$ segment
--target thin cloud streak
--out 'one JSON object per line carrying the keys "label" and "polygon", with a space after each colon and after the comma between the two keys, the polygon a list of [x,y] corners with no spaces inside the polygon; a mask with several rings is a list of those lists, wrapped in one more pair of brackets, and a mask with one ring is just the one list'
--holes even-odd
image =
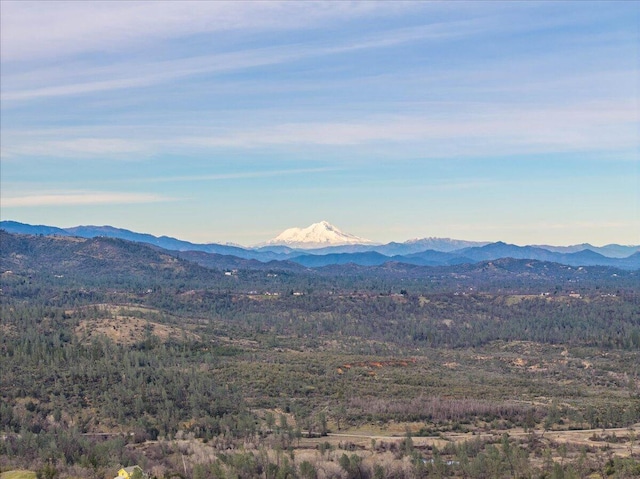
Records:
{"label": "thin cloud streak", "polygon": [[355,17],[365,17],[370,14],[417,9],[409,2],[396,2],[392,5],[376,2],[246,2],[222,1],[210,2],[192,1],[170,2],[157,1],[139,2],[122,1],[116,2],[45,2],[29,5],[30,2],[2,1],[2,28],[3,54],[4,60],[21,61],[32,59],[78,55],[85,52],[114,52],[147,46],[188,35],[234,31],[245,32],[284,30],[293,31]]}
{"label": "thin cloud streak", "polygon": [[[77,131],[82,137],[74,137],[75,129],[61,130],[56,128],[56,134],[65,139],[52,140],[46,130],[35,131],[31,134],[19,131],[14,138],[10,130],[3,133],[3,158],[10,159],[32,156],[60,158],[101,158],[151,156],[167,152],[175,154],[192,151],[196,149],[214,152],[223,149],[238,149],[305,147],[315,146],[337,149],[342,147],[390,144],[422,152],[422,157],[435,157],[447,155],[476,157],[497,154],[525,154],[541,152],[615,151],[624,152],[638,147],[637,127],[640,123],[640,113],[633,104],[621,101],[608,101],[540,109],[536,107],[486,108],[478,107],[471,111],[451,112],[447,119],[422,115],[404,115],[382,116],[366,121],[288,123],[270,126],[212,128],[200,125],[198,134],[191,136],[175,135],[175,128],[163,127],[144,135],[131,133],[125,128],[81,128]],[[92,137],[91,133],[98,134],[102,131],[109,134],[108,138]]]}
{"label": "thin cloud streak", "polygon": [[69,206],[131,204],[152,203],[171,201],[174,199],[154,194],[134,193],[97,192],[75,191],[73,192],[14,196],[2,198],[2,205],[6,208],[37,207]]}
{"label": "thin cloud streak", "polygon": [[93,158],[112,158],[122,156],[128,158],[132,155],[145,155],[150,151],[142,142],[127,139],[115,138],[70,138],[66,140],[49,141],[36,138],[32,138],[33,142],[28,142],[18,146],[12,146],[10,139],[5,141],[9,144],[2,148],[1,154],[3,159],[11,159],[15,157],[28,156],[63,158],[75,159],[88,157]]}
{"label": "thin cloud streak", "polygon": [[346,168],[328,167],[321,168],[307,168],[284,170],[273,170],[223,174],[201,175],[147,178],[132,180],[137,183],[156,183],[206,181],[219,181],[241,179],[248,179],[278,177],[289,175],[296,175],[312,173],[318,173],[342,171]]}
{"label": "thin cloud streak", "polygon": [[[301,58],[305,55],[301,48],[288,48],[282,49],[268,48],[225,54],[201,56],[192,58],[139,64],[126,63],[100,69],[94,73],[90,71],[84,73],[84,77],[93,75],[112,79],[106,80],[93,80],[46,87],[12,91],[9,87],[2,96],[3,101],[31,100],[49,97],[69,96],[132,88],[146,87],[201,74],[225,73],[263,66],[274,65]],[[10,85],[12,80],[10,76],[4,80]],[[32,77],[38,77],[38,71],[31,73]]]}

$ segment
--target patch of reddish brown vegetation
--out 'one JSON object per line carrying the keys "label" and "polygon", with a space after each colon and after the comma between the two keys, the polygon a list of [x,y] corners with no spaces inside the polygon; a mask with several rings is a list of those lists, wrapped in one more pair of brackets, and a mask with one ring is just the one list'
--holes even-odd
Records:
{"label": "patch of reddish brown vegetation", "polygon": [[342,365],[338,370],[342,371],[344,369],[351,369],[352,367],[356,367],[372,369],[380,369],[386,367],[406,367],[410,365],[416,363],[416,359],[412,358],[408,359],[394,359],[382,361],[364,361],[352,363],[347,363]]}

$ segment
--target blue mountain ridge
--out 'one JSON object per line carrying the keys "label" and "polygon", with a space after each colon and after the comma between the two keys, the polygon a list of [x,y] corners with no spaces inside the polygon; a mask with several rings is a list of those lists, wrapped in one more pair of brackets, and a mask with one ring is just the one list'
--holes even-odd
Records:
{"label": "blue mountain ridge", "polygon": [[631,251],[627,257],[609,257],[593,250],[598,248],[585,244],[582,250],[574,251],[572,247],[554,247],[555,252],[540,246],[520,246],[499,242],[487,244],[443,239],[445,247],[452,244],[479,244],[452,251],[438,251],[432,248],[415,252],[415,247],[438,244],[436,237],[402,243],[391,242],[385,245],[355,245],[326,247],[314,250],[302,250],[281,246],[272,246],[257,248],[246,248],[213,243],[197,244],[166,236],[156,236],[108,226],[80,226],[69,228],[60,228],[43,225],[31,225],[14,221],[0,221],[0,228],[11,233],[38,235],[78,236],[83,238],[106,237],[117,238],[151,245],[168,250],[180,252],[200,252],[235,257],[247,260],[256,260],[264,263],[272,261],[287,261],[307,267],[316,268],[331,265],[354,264],[364,266],[379,266],[389,262],[426,266],[441,266],[489,261],[503,258],[526,259],[555,262],[571,266],[610,266],[630,270],[640,269],[640,246],[607,245],[603,250],[613,251],[618,255],[624,251]]}

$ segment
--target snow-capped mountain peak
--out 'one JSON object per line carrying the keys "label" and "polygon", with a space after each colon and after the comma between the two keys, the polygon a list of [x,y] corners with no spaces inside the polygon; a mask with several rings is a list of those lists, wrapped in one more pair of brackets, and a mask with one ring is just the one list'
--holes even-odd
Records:
{"label": "snow-capped mountain peak", "polygon": [[430,237],[426,237],[424,238],[416,238],[405,241],[404,245],[415,248],[418,250],[422,251],[426,249],[430,249],[438,251],[449,252],[468,247],[483,246],[490,243],[488,242],[484,242],[460,240],[448,238]]}
{"label": "snow-capped mountain peak", "polygon": [[263,244],[266,245],[284,245],[296,248],[319,248],[329,246],[345,245],[364,244],[372,244],[371,241],[343,232],[333,225],[326,221],[323,221],[313,224],[305,228],[290,228],[284,231],[274,238]]}

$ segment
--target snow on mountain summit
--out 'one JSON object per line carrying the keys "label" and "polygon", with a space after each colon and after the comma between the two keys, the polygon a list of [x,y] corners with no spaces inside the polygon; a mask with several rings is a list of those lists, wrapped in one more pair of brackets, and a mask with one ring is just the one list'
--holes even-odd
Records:
{"label": "snow on mountain summit", "polygon": [[263,244],[268,245],[284,245],[296,248],[319,248],[329,246],[345,245],[364,244],[372,244],[371,241],[341,231],[336,227],[326,221],[313,224],[305,228],[289,228],[274,238]]}

